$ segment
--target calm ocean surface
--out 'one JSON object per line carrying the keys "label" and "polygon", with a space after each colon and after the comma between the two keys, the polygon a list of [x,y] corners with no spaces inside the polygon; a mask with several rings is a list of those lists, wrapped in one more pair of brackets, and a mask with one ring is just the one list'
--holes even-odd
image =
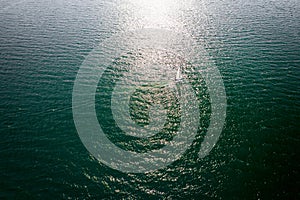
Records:
{"label": "calm ocean surface", "polygon": [[[180,0],[50,0],[0,0],[0,188],[0,199],[118,199],[251,199],[299,199],[300,177],[299,172],[300,160],[300,0],[255,0],[251,1],[237,0],[212,1]],[[186,34],[205,50],[210,59],[216,66],[222,75],[227,97],[226,123],[218,141],[210,153],[202,159],[197,158],[199,148],[209,122],[210,105],[205,83],[196,85],[198,89],[203,91],[199,97],[203,113],[208,113],[201,122],[202,130],[190,149],[178,160],[165,168],[144,174],[125,173],[112,169],[95,159],[84,146],[80,139],[74,124],[72,110],[72,92],[77,73],[85,58],[100,44],[116,34],[145,28],[164,29]],[[127,150],[140,152],[162,147],[158,144],[154,147],[143,141],[138,140],[138,146],[133,144],[134,140],[127,141],[115,134],[113,122],[105,118],[110,115],[110,82],[102,79],[97,86],[102,89],[96,94],[98,105],[96,101],[97,116],[110,140]],[[122,70],[123,63],[130,62],[130,56],[123,61],[114,61],[106,73],[107,77],[113,77]],[[144,109],[148,106],[133,103],[131,109],[133,117],[148,115],[138,112],[140,106]],[[187,51],[197,48],[189,45]],[[139,122],[141,126],[148,118]]]}

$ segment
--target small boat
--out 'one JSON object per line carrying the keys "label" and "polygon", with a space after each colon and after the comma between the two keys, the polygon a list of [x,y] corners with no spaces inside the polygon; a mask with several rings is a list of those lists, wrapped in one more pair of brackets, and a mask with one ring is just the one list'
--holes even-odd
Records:
{"label": "small boat", "polygon": [[176,82],[181,82],[182,80],[181,68],[179,66],[176,74],[175,81]]}

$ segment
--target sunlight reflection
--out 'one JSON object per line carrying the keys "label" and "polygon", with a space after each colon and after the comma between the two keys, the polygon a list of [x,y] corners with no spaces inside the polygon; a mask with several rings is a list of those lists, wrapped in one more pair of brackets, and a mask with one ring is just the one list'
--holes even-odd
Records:
{"label": "sunlight reflection", "polygon": [[134,3],[140,8],[136,14],[137,14],[143,18],[144,18],[144,20],[148,22],[150,26],[156,26],[165,24],[169,24],[172,20],[170,15],[171,15],[173,5],[172,6],[172,2],[175,2],[171,0],[159,1],[161,0],[147,1],[148,0],[140,1],[138,0]]}
{"label": "sunlight reflection", "polygon": [[123,27],[126,29],[145,28],[161,28],[174,29],[174,28],[178,29],[182,27],[179,19],[180,15],[180,11],[182,7],[182,1],[166,0],[128,0],[122,7],[123,11],[125,11],[127,20],[126,21],[127,27]]}

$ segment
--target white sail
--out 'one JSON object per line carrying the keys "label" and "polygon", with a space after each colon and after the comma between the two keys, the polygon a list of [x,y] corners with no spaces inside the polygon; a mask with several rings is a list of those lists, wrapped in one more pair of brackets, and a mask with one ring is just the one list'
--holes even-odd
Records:
{"label": "white sail", "polygon": [[180,66],[177,71],[176,78],[175,76],[175,81],[178,82],[182,80],[182,76]]}

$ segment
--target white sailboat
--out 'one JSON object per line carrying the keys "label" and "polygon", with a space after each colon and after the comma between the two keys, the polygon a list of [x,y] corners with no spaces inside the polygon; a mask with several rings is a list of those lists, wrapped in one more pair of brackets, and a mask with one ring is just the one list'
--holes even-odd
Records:
{"label": "white sailboat", "polygon": [[176,82],[181,82],[182,80],[181,68],[179,66],[176,74],[175,81]]}

